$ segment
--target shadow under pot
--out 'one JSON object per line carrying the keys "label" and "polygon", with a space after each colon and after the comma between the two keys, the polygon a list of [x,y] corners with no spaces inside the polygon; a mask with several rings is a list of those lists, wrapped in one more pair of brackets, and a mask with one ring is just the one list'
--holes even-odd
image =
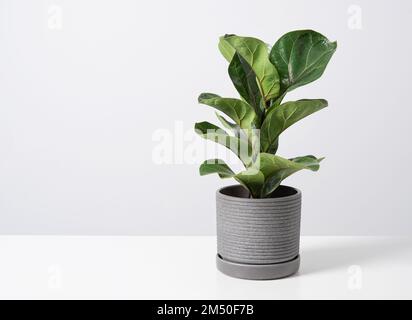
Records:
{"label": "shadow under pot", "polygon": [[255,280],[269,280],[287,277],[297,272],[300,264],[299,250],[300,240],[301,200],[301,192],[297,189],[286,186],[281,186],[274,192],[270,198],[260,199],[250,199],[248,191],[239,185],[235,185],[222,188],[217,191],[216,201],[217,205],[217,242],[218,252],[216,260],[218,270],[227,275],[237,278]]}

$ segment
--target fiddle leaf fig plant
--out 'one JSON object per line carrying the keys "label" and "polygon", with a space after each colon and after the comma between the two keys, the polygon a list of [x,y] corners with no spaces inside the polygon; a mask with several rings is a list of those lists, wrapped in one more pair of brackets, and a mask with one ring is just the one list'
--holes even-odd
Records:
{"label": "fiddle leaf fig plant", "polygon": [[300,120],[328,106],[327,101],[322,99],[305,99],[294,101],[283,102],[287,93],[299,87],[310,83],[321,77],[337,47],[337,42],[331,42],[324,36],[312,30],[299,30],[285,34],[271,48],[259,39],[234,35],[226,35],[220,38],[219,50],[229,63],[228,74],[240,96],[239,99],[222,97],[212,93],[202,93],[198,99],[199,103],[209,106],[217,110],[216,115],[225,130],[208,122],[195,123],[195,131],[202,137],[223,145],[237,155],[246,169],[236,174],[222,159],[210,159],[201,164],[199,171],[201,175],[218,174],[222,179],[233,178],[249,191],[251,198],[266,198],[271,196],[285,178],[303,169],[318,171],[322,159],[311,155],[289,159],[278,156],[279,137],[282,132]]}

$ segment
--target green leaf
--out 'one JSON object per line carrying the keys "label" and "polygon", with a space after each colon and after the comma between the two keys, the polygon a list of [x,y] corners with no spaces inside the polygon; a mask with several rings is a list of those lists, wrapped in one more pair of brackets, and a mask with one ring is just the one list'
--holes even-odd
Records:
{"label": "green leaf", "polygon": [[270,61],[278,70],[281,81],[281,94],[317,80],[322,75],[329,61],[336,50],[337,46],[337,42],[331,42],[324,36],[312,30],[298,30],[286,34],[277,41],[270,52]]}
{"label": "green leaf", "polygon": [[259,123],[262,116],[263,111],[261,103],[262,98],[257,82],[256,75],[251,67],[243,57],[236,52],[233,57],[232,61],[230,63],[228,71],[230,77],[235,87],[243,99],[251,105],[259,119]]}
{"label": "green leaf", "polygon": [[234,134],[235,136],[239,136],[239,133],[241,129],[239,125],[236,124],[229,121],[218,113],[216,111],[216,116],[218,119],[222,124],[225,128],[231,130]]}
{"label": "green leaf", "polygon": [[201,176],[218,173],[217,174],[223,179],[228,178],[235,176],[235,174],[230,168],[223,160],[217,159],[210,159],[202,163],[199,169],[199,172]]}
{"label": "green leaf", "polygon": [[256,115],[252,107],[247,103],[243,101],[238,99],[228,98],[222,98],[217,95],[209,93],[202,93],[197,100],[201,103],[212,107],[222,112],[228,116],[238,125],[243,128],[251,128],[254,121],[256,117]]}
{"label": "green leaf", "polygon": [[320,162],[324,160],[324,158],[319,158],[319,159],[312,155],[310,155],[306,156],[298,157],[290,159],[292,162],[305,166],[305,168],[313,171],[318,171],[320,167]]}
{"label": "green leaf", "polygon": [[261,189],[264,183],[264,177],[263,173],[255,169],[251,168],[238,174],[234,177],[239,183],[247,189],[248,189],[251,194],[253,198],[259,198],[261,191]]}
{"label": "green leaf", "polygon": [[326,100],[317,99],[315,100],[302,100],[291,102],[287,102],[279,106],[270,109],[261,127],[261,151],[266,152],[273,153],[274,149],[277,149],[278,138],[281,133],[293,124],[315,112],[327,107],[328,104]]}
{"label": "green leaf", "polygon": [[264,184],[261,189],[260,197],[264,198],[268,196],[275,191],[284,179],[288,177],[294,173],[304,169],[315,171],[319,170],[319,163],[324,159],[322,158],[318,159],[313,156],[307,156],[295,158],[290,160],[272,154],[262,153],[260,155],[260,170],[263,174],[265,178]]}
{"label": "green leaf", "polygon": [[236,52],[248,63],[256,75],[261,94],[265,102],[277,97],[279,95],[280,85],[279,75],[274,65],[270,63],[269,58],[268,46],[262,41],[258,39],[249,37],[242,37],[234,35],[227,35],[220,38],[219,48],[226,59],[231,62]]}
{"label": "green leaf", "polygon": [[235,50],[228,42],[224,41],[224,39],[236,35],[231,34],[227,34],[219,38],[219,42],[218,46],[219,50],[226,60],[229,62],[231,61],[235,53]]}
{"label": "green leaf", "polygon": [[224,146],[236,154],[245,166],[249,166],[252,160],[251,155],[251,148],[248,143],[248,142],[243,139],[236,137],[228,135],[224,130],[208,122],[201,122],[195,124],[195,132],[199,134],[203,138],[213,141]]}
{"label": "green leaf", "polygon": [[300,165],[290,160],[281,157],[276,155],[265,153],[261,153],[260,156],[260,163],[259,167],[261,172],[264,174],[265,178],[272,176],[272,175],[280,170],[298,167],[300,167]]}
{"label": "green leaf", "polygon": [[267,150],[263,150],[262,143],[261,146],[261,150],[267,152],[267,153],[276,154],[279,146],[279,137],[274,140],[274,141],[269,144]]}
{"label": "green leaf", "polygon": [[277,172],[276,172],[271,176],[266,179],[261,189],[260,198],[265,198],[270,196],[281,184],[283,180],[293,173],[294,172],[290,169],[282,169]]}

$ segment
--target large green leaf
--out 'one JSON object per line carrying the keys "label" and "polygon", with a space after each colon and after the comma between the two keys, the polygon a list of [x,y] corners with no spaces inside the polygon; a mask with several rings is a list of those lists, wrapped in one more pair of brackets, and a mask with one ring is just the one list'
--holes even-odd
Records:
{"label": "large green leaf", "polygon": [[209,159],[202,163],[199,169],[199,172],[201,176],[218,173],[217,174],[222,178],[231,178],[235,176],[235,174],[230,168],[223,160],[217,159]]}
{"label": "large green leaf", "polygon": [[261,130],[261,150],[264,152],[274,153],[274,149],[277,149],[278,139],[279,136],[282,132],[295,123],[313,113],[327,107],[328,104],[326,100],[318,99],[313,100],[303,100],[288,102],[274,108],[271,108],[262,125]]}
{"label": "large green leaf", "polygon": [[292,161],[285,158],[283,158],[279,156],[267,153],[261,153],[260,156],[259,160],[260,160],[259,166],[260,170],[264,175],[266,179],[274,174],[280,170],[298,167],[300,167],[300,165]]}
{"label": "large green leaf", "polygon": [[262,96],[265,102],[277,97],[279,95],[280,85],[279,75],[274,65],[270,63],[269,58],[268,46],[262,41],[258,39],[249,37],[242,37],[234,35],[227,35],[220,38],[219,48],[225,58],[230,62],[231,62],[236,52],[250,65],[256,76]]}
{"label": "large green leaf", "polygon": [[258,86],[257,81],[256,75],[251,67],[247,62],[240,54],[236,52],[233,57],[230,63],[228,70],[229,75],[235,87],[243,99],[251,105],[259,119],[259,124],[264,110],[261,103],[262,99],[260,91]]}
{"label": "large green leaf", "polygon": [[238,174],[234,177],[239,183],[247,189],[248,189],[251,194],[253,198],[259,198],[260,196],[261,190],[264,183],[264,177],[263,173],[255,169],[251,168]]}
{"label": "large green leaf", "polygon": [[241,100],[232,98],[223,98],[217,95],[209,93],[202,93],[197,100],[201,103],[212,107],[224,113],[228,116],[238,125],[242,128],[252,128],[252,123],[256,120],[256,115],[252,107],[247,103]]}
{"label": "large green leaf", "polygon": [[228,62],[232,62],[231,61],[236,51],[232,46],[231,44],[226,41],[224,41],[224,39],[232,36],[236,36],[233,34],[227,34],[219,38],[218,48],[221,53]]}
{"label": "large green leaf", "polygon": [[263,174],[265,178],[264,184],[262,186],[261,190],[260,197],[264,198],[268,196],[276,190],[284,179],[296,172],[305,169],[315,171],[319,170],[319,163],[324,159],[322,158],[318,159],[313,156],[308,156],[300,157],[289,160],[272,154],[262,153],[260,156],[260,170]]}
{"label": "large green leaf", "polygon": [[199,134],[203,138],[213,141],[224,146],[236,154],[245,166],[249,166],[252,160],[252,154],[251,147],[247,140],[241,139],[237,137],[231,136],[227,134],[224,130],[208,122],[201,122],[195,124],[195,132]]}
{"label": "large green leaf", "polygon": [[336,50],[337,46],[337,42],[331,42],[324,36],[312,30],[298,30],[286,34],[277,41],[270,52],[270,61],[278,70],[281,81],[281,94],[287,92],[316,80],[322,75],[329,61]]}

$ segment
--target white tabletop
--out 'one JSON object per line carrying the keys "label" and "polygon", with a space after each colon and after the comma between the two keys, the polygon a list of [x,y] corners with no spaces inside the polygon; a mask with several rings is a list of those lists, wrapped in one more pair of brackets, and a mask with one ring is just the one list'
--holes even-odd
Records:
{"label": "white tabletop", "polygon": [[218,272],[215,267],[215,237],[156,237],[20,236],[0,236],[0,298],[7,299],[183,299],[373,299],[412,299],[412,238],[366,237],[303,237],[301,247],[301,268],[298,274],[289,278],[272,281],[252,281],[233,279]]}

